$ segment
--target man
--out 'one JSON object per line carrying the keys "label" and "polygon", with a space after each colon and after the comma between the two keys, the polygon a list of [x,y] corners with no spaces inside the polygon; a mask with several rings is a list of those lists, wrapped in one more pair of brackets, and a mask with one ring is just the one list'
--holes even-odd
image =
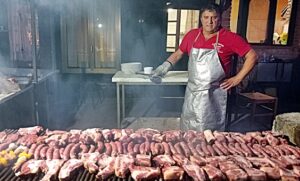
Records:
{"label": "man", "polygon": [[[188,72],[189,76],[181,118],[182,128],[185,130],[191,129],[201,131],[208,129],[224,131],[225,127],[227,96],[227,91],[233,87],[238,85],[253,68],[256,63],[257,56],[255,52],[245,40],[236,34],[224,29],[221,25],[221,11],[218,5],[214,4],[210,4],[200,10],[200,16],[202,27],[197,29],[193,29],[186,34],[178,50],[169,56],[167,60],[155,70],[151,80],[155,82],[158,78],[163,76],[171,69],[174,64],[180,60],[184,53],[189,53]],[[234,77],[229,77],[231,62],[231,55],[237,54],[245,59],[242,69]]]}

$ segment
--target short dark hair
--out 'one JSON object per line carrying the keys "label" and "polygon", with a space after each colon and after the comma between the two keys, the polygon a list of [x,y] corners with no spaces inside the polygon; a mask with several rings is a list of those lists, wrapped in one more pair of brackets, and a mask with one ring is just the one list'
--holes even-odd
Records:
{"label": "short dark hair", "polygon": [[200,17],[201,17],[203,12],[208,10],[209,11],[214,11],[221,16],[222,16],[222,11],[219,5],[214,3],[211,3],[207,4],[200,9]]}

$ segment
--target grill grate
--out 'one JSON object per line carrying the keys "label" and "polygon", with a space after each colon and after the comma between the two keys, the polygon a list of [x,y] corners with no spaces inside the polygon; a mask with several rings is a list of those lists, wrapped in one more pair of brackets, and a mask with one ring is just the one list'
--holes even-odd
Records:
{"label": "grill grate", "polygon": [[[0,169],[0,181],[37,181],[41,179],[41,178],[45,175],[41,173],[32,175],[31,176],[21,177],[16,177],[11,167],[5,167],[7,168]],[[82,168],[77,171],[77,174],[74,175],[74,178],[76,178],[76,181],[98,181],[95,174],[91,174],[86,170]],[[111,181],[135,181],[129,176],[128,178],[124,179],[120,178],[116,176],[112,176],[112,177],[106,180]],[[8,134],[12,134],[17,132],[19,130],[13,129],[5,129],[4,131]],[[159,179],[153,181],[163,181],[163,179],[161,178]],[[43,135],[46,133],[44,132],[43,132],[39,135]]]}

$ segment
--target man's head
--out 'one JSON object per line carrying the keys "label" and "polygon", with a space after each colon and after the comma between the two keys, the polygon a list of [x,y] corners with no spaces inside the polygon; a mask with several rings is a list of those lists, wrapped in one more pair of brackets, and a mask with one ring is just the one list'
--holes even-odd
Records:
{"label": "man's head", "polygon": [[201,7],[200,14],[201,22],[203,29],[204,32],[209,33],[214,33],[219,30],[219,29],[221,25],[221,19],[222,13],[220,7],[216,4],[208,4],[208,5],[202,8]]}

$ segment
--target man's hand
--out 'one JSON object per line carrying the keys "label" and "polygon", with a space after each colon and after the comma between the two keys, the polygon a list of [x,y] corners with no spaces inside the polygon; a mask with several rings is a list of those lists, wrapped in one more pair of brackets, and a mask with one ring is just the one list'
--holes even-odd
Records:
{"label": "man's hand", "polygon": [[161,78],[165,76],[166,75],[168,71],[172,69],[172,63],[168,61],[166,61],[164,62],[156,68],[153,72],[154,72],[152,76],[150,78],[151,81],[155,83],[159,83],[161,82]]}
{"label": "man's hand", "polygon": [[237,86],[242,80],[237,77],[238,76],[234,76],[228,79],[225,79],[220,85],[221,88],[227,91],[233,87]]}

